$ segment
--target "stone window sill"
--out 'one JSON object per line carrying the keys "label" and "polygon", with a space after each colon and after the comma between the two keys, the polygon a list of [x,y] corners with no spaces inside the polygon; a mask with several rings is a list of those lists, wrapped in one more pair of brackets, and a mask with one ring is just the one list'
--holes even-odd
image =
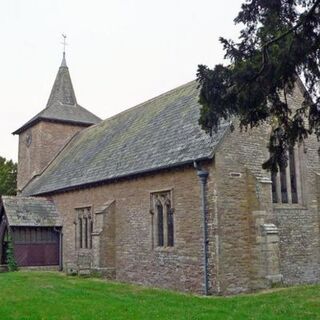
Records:
{"label": "stone window sill", "polygon": [[172,247],[170,246],[171,247],[166,246],[168,247],[162,246],[164,247],[157,246],[159,247],[155,247],[154,250],[160,252],[171,252],[175,251],[175,247],[173,245]]}
{"label": "stone window sill", "polygon": [[307,207],[300,204],[290,204],[282,203],[280,204],[273,204],[273,208],[277,210],[308,210],[308,208]]}
{"label": "stone window sill", "polygon": [[92,250],[92,248],[78,248],[78,250],[77,248],[78,252],[85,253],[91,252]]}

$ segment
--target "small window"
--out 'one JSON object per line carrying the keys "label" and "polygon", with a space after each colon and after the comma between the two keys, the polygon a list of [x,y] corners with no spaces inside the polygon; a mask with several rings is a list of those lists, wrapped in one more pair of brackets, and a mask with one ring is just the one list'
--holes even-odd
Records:
{"label": "small window", "polygon": [[159,202],[156,207],[157,215],[157,221],[158,239],[158,246],[164,246],[164,236],[163,219],[164,221],[163,212],[163,207],[161,203]]}
{"label": "small window", "polygon": [[79,242],[79,248],[82,248],[83,246],[83,229],[82,231],[83,227],[82,218],[77,219],[79,220],[79,238],[78,236]]}
{"label": "small window", "polygon": [[287,184],[286,167],[282,166],[280,169],[280,176],[281,194],[281,202],[284,203],[288,203],[288,195]]}
{"label": "small window", "polygon": [[301,196],[301,191],[298,187],[298,171],[299,167],[298,158],[298,151],[293,148],[290,148],[288,154],[288,163],[287,167],[283,167],[279,168],[278,172],[271,172],[272,188],[272,199],[273,203],[296,204],[299,202],[299,191]]}
{"label": "small window", "polygon": [[172,247],[173,245],[174,247],[174,224],[173,215],[173,211],[170,205],[170,204],[166,206],[167,216],[167,224],[168,234],[167,245]]}
{"label": "small window", "polygon": [[92,220],[91,209],[90,207],[86,207],[84,208],[77,208],[76,211],[76,243],[78,248],[81,249],[91,249],[92,247],[92,228],[93,224]]}
{"label": "small window", "polygon": [[291,191],[292,199],[292,203],[298,203],[297,183],[296,164],[295,157],[295,153],[293,148],[290,148],[289,151],[289,163],[290,175]]}
{"label": "small window", "polygon": [[155,245],[159,247],[174,247],[174,211],[172,207],[172,191],[161,191],[157,192],[151,193],[151,205],[152,221],[153,239],[155,239]]}

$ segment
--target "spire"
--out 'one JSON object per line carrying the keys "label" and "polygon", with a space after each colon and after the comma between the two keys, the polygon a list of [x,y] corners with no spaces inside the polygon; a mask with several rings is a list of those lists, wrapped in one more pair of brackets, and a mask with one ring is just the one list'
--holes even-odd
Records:
{"label": "spire", "polygon": [[66,41],[66,37],[68,37],[64,34],[62,34],[63,40],[62,45],[63,43],[63,58],[61,63],[61,67],[67,67],[65,56],[65,49],[67,44]]}
{"label": "spire", "polygon": [[76,98],[68,68],[66,63],[65,54],[65,48],[66,44],[65,40],[66,36],[63,35],[64,39],[63,44],[64,48],[62,61],[55,79],[46,107],[40,112],[12,134],[19,134],[23,132],[28,128],[40,121],[50,121],[64,123],[70,123],[79,125],[85,127],[98,123],[102,120],[78,104]]}
{"label": "spire", "polygon": [[73,88],[71,79],[68,68],[66,62],[65,54],[66,40],[66,35],[62,33],[63,40],[62,45],[63,43],[63,56],[61,64],[53,86],[46,106],[47,108],[53,105],[57,105],[76,106],[77,104],[75,93]]}
{"label": "spire", "polygon": [[61,64],[60,68],[61,67],[67,67],[65,55],[65,52],[63,52],[63,56]]}
{"label": "spire", "polygon": [[65,56],[63,56],[63,60],[59,69],[54,83],[46,106],[47,108],[54,104],[65,105],[70,105],[74,106],[77,105],[76,98],[68,68],[65,60]]}

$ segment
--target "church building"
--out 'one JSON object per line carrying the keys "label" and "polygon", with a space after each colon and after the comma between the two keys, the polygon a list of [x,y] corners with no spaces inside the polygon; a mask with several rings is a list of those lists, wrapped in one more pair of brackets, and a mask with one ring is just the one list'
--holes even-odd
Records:
{"label": "church building", "polygon": [[[230,122],[223,123],[217,132],[210,137],[198,125],[200,107],[198,100],[199,90],[196,81],[192,81],[103,121],[78,104],[64,54],[46,107],[13,134],[19,135],[17,197],[1,196],[0,201],[0,262],[5,264],[8,239],[12,239],[16,261],[20,267],[50,267],[70,273],[87,274],[98,272],[109,279],[202,294],[232,294],[268,288],[277,283],[290,284],[315,283],[320,281],[320,167],[317,140],[313,135],[303,144],[289,151],[288,166],[273,174],[263,170],[261,165],[268,157],[267,144],[271,128],[266,125],[246,132],[232,131]],[[303,85],[299,80],[288,103],[294,108],[300,106],[305,90]]]}

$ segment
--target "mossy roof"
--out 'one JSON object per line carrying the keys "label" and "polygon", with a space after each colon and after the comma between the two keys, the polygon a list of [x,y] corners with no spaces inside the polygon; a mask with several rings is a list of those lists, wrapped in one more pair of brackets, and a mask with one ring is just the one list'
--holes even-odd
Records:
{"label": "mossy roof", "polygon": [[2,196],[2,203],[10,226],[36,226],[47,227],[62,226],[62,219],[59,214],[54,204],[50,201],[44,198],[38,197],[7,196]]}
{"label": "mossy roof", "polygon": [[124,177],[190,163],[196,160],[212,159],[214,153],[214,149],[221,140],[229,125],[224,123],[218,131],[210,137],[200,127],[198,123],[200,108],[198,101],[198,94],[197,83],[193,81],[103,121],[78,133],[42,174],[28,185],[22,193],[26,195],[38,195],[67,190],[90,184]]}

